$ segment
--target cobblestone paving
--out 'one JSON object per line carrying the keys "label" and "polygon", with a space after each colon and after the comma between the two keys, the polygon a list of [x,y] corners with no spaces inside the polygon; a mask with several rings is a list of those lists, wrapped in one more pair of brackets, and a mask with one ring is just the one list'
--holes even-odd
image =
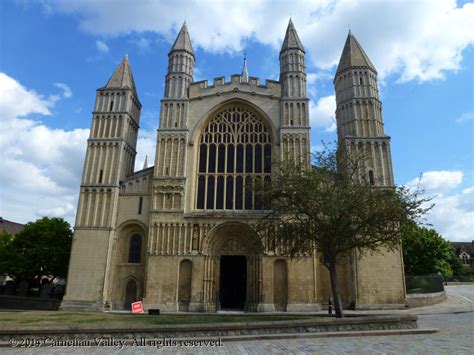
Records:
{"label": "cobblestone paving", "polygon": [[[309,353],[326,354],[468,354],[474,354],[474,312],[456,313],[446,313],[460,310],[468,311],[473,309],[474,293],[474,286],[451,286],[447,288],[448,301],[441,304],[412,310],[419,314],[419,328],[439,328],[439,333],[421,335],[381,336],[330,338],[316,338],[280,340],[267,340],[232,342],[225,342],[223,347],[217,348],[165,348],[160,351],[166,354],[206,354],[210,353],[225,354],[305,354]],[[21,349],[5,348],[0,348],[0,353],[13,354],[107,354],[115,353],[132,354],[149,354],[156,353],[158,349],[154,347],[132,347],[128,346],[121,351],[113,347],[94,347],[66,348],[62,347]]]}
{"label": "cobblestone paving", "polygon": [[[228,342],[219,348],[165,348],[160,350],[165,354],[204,354],[208,353],[227,354],[300,354],[314,353],[323,354],[384,354],[388,353],[419,354],[474,354],[474,312],[451,314],[419,315],[419,328],[436,328],[440,329],[439,333],[422,335],[383,336],[327,338],[276,340],[266,340],[235,342]],[[4,352],[11,354],[25,353],[38,354],[108,354],[112,353],[135,354],[150,354],[158,352],[155,347],[127,347],[121,351],[112,347],[102,348],[96,347],[84,348],[52,348],[30,349],[0,349]]]}

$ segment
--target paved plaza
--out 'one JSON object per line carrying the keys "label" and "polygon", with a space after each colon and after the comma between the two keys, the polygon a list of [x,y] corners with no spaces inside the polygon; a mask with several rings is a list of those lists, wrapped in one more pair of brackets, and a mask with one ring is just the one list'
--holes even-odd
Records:
{"label": "paved plaza", "polygon": [[[447,301],[437,305],[407,310],[397,311],[401,313],[411,312],[419,315],[419,328],[436,328],[440,331],[434,334],[414,335],[378,336],[327,338],[312,338],[224,342],[224,346],[217,348],[165,348],[160,350],[164,353],[190,354],[194,353],[243,354],[265,354],[269,353],[286,354],[304,354],[308,353],[337,354],[345,353],[356,354],[410,353],[449,354],[474,354],[474,314],[473,310],[474,298],[474,285],[467,286],[450,286],[446,288],[448,296]],[[153,347],[133,347],[129,346],[120,351],[116,348],[110,347],[76,348],[5,349],[0,350],[11,354],[22,353],[47,354],[53,353],[58,354],[101,354],[118,353],[131,354],[156,353],[157,349]]]}

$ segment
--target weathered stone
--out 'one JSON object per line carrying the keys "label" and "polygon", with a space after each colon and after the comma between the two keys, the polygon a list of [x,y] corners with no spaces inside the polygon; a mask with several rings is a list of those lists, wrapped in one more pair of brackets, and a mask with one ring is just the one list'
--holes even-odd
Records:
{"label": "weathered stone", "polygon": [[[305,52],[294,26],[290,23],[280,57],[280,77],[277,81],[232,75],[230,82],[222,78],[193,82],[195,57],[188,30],[183,27],[168,57],[169,63],[159,120],[155,166],[138,171],[134,170],[141,107],[128,58],[124,58],[106,85],[97,91],[79,199],[66,294],[61,308],[73,310],[121,309],[133,300],[143,300],[145,310],[156,307],[162,312],[194,311],[215,313],[227,302],[226,294],[239,294],[236,305],[246,312],[292,311],[297,312],[318,311],[325,307],[331,294],[328,272],[320,263],[318,255],[289,258],[284,245],[271,241],[263,245],[251,226],[262,214],[250,192],[245,191],[246,178],[271,176],[265,165],[266,157],[297,161],[310,166],[310,123],[305,66]],[[350,35],[335,79],[338,137],[350,144],[369,148],[372,153],[368,168],[375,185],[390,186],[394,183],[390,150],[390,139],[384,132],[375,69],[357,41]],[[401,250],[377,252],[360,258],[347,258],[337,268],[344,306],[377,308],[398,306],[405,303]],[[229,273],[221,264],[226,257],[240,257],[246,260]],[[233,280],[225,287],[224,280]]]}

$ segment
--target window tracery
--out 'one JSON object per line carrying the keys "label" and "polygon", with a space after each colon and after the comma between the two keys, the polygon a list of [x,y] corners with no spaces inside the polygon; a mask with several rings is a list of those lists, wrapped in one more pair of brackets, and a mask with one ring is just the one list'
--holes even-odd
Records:
{"label": "window tracery", "polygon": [[262,209],[262,205],[251,187],[257,178],[270,182],[272,148],[271,147],[271,138],[269,130],[256,114],[244,108],[237,106],[232,106],[220,112],[209,122],[202,135],[200,141],[198,161],[197,194],[196,209],[213,210],[243,210]]}

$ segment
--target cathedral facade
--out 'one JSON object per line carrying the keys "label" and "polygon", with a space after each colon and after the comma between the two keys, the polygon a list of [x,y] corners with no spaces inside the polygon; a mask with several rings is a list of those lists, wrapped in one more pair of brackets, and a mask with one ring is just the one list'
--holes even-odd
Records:
{"label": "cathedral facade", "polygon": [[[291,258],[286,256],[284,245],[263,245],[251,225],[264,214],[262,206],[248,187],[252,181],[270,179],[273,160],[289,159],[310,166],[310,132],[304,48],[290,19],[280,54],[280,77],[278,81],[266,80],[264,84],[257,78],[248,76],[246,62],[241,75],[233,75],[228,83],[223,77],[208,81],[193,82],[195,57],[187,27],[183,25],[168,55],[169,62],[161,108],[154,166],[134,171],[141,106],[127,57],[119,65],[106,85],[97,91],[83,173],[65,297],[60,308],[74,310],[106,310],[128,308],[133,301],[142,299],[145,309],[158,308],[164,312],[215,312],[225,308],[254,312],[297,311],[318,311],[332,295],[328,274],[316,255]],[[368,174],[373,185],[390,186],[394,184],[390,150],[390,139],[384,132],[375,68],[354,36],[349,32],[334,79],[337,105],[336,115],[339,140],[355,148],[367,149],[371,154]],[[393,307],[406,303],[402,258],[399,250],[350,258],[339,266],[338,275],[344,305],[359,308]]]}

